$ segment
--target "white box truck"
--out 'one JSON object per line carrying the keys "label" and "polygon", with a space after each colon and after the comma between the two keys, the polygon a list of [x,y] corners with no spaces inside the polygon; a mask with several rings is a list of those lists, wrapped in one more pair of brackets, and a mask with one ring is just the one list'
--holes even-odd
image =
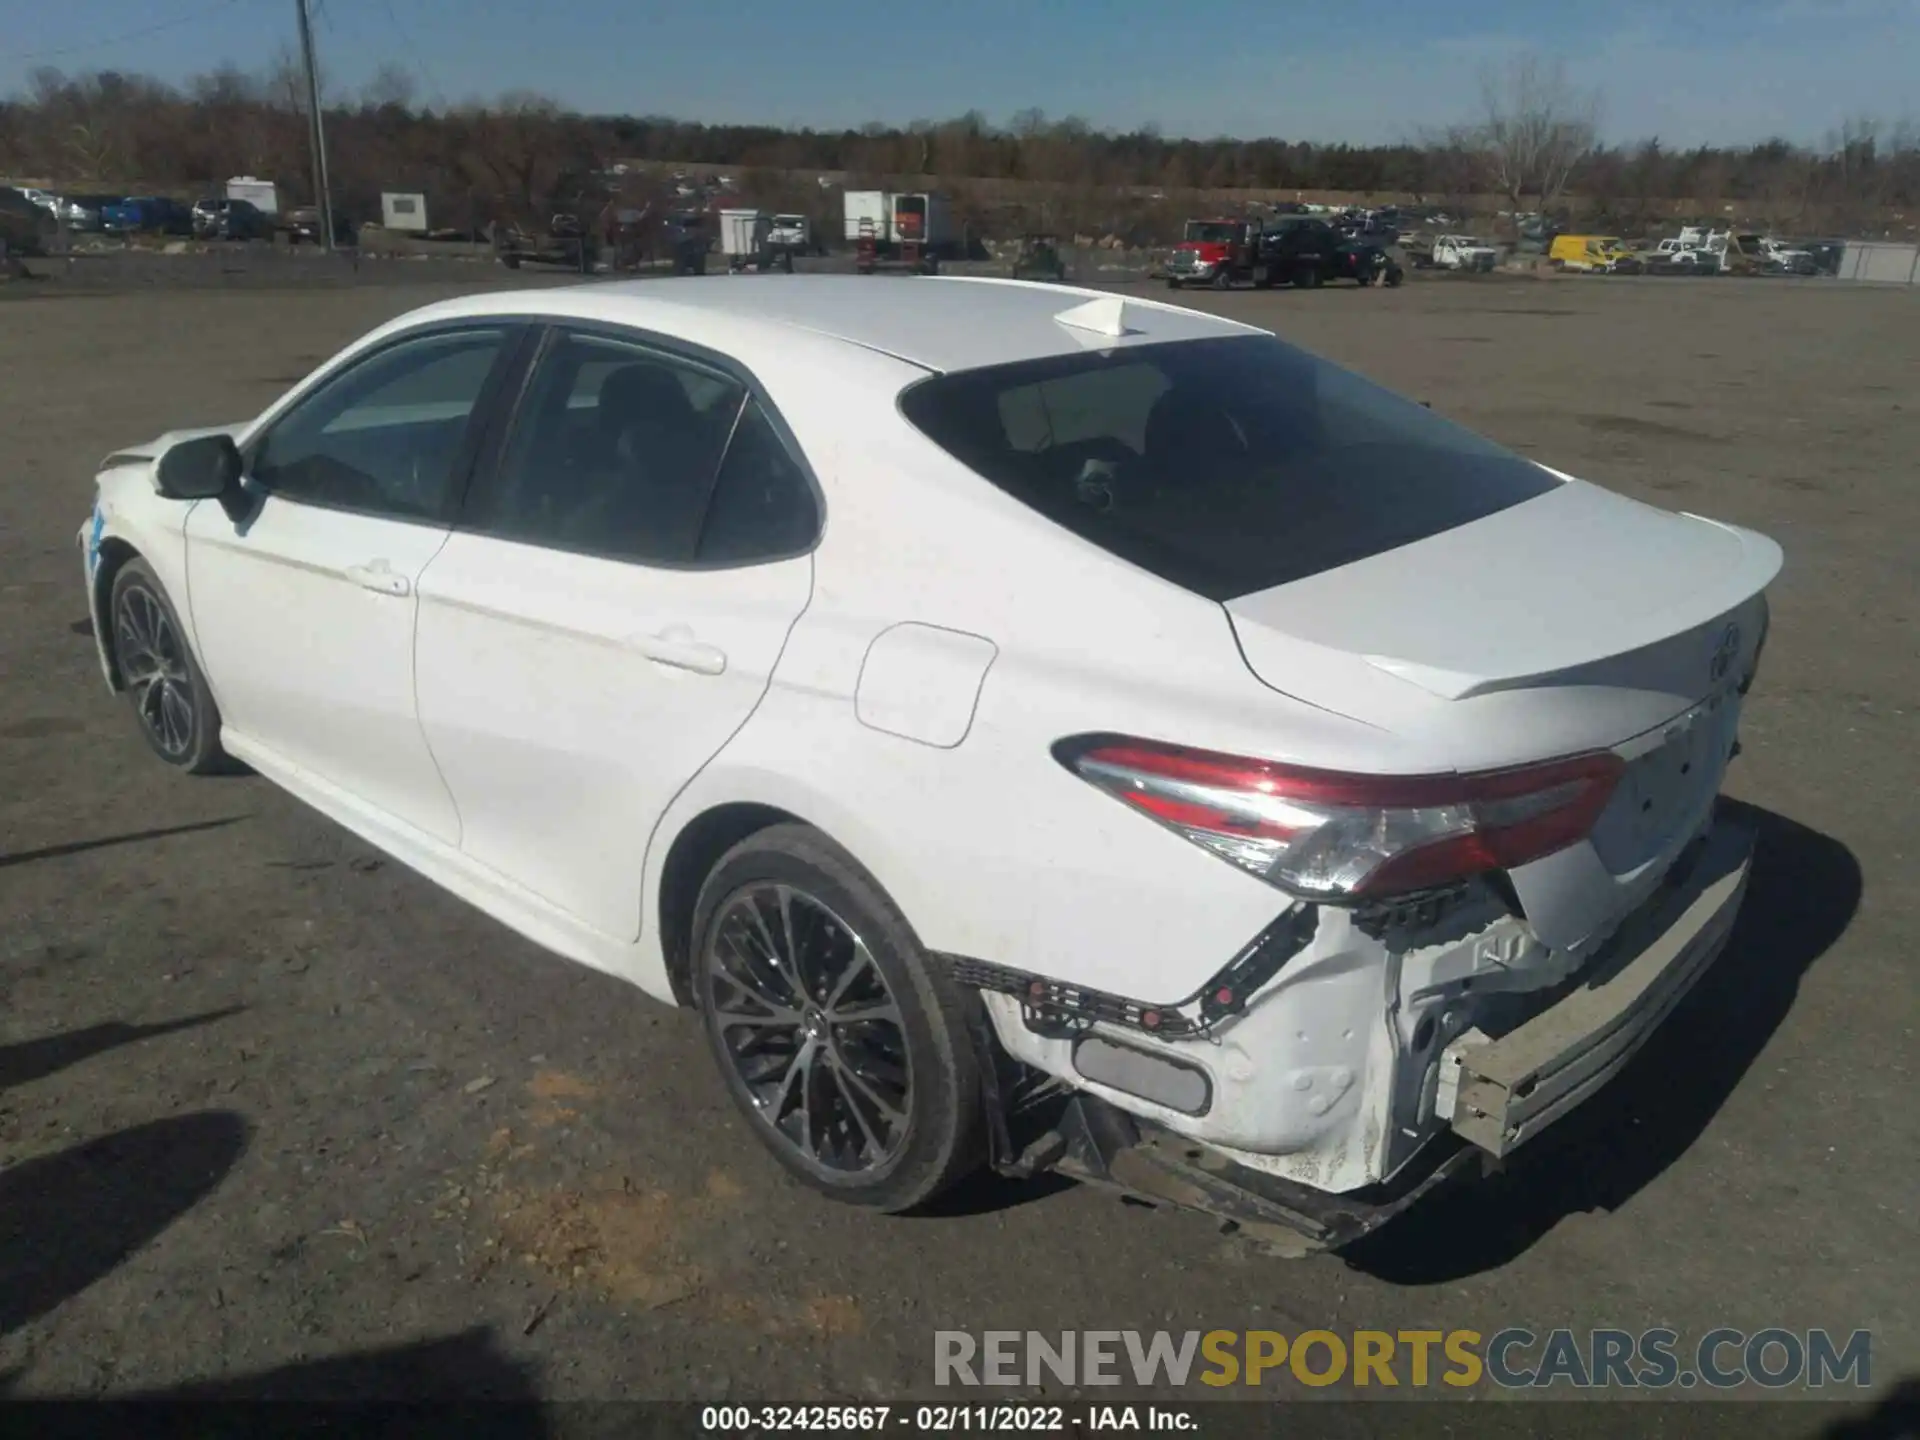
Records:
{"label": "white box truck", "polygon": [[845,239],[857,247],[863,271],[882,261],[903,261],[931,272],[940,261],[963,258],[963,234],[946,196],[929,192],[849,191],[845,192]]}

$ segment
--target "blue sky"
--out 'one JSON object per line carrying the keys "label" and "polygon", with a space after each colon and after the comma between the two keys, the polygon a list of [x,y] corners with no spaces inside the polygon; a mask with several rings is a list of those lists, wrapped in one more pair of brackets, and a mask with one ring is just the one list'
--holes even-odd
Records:
{"label": "blue sky", "polygon": [[[1657,134],[1669,144],[1746,142],[1777,133],[1816,144],[1849,116],[1920,117],[1920,0],[1616,0],[1584,5],[1538,0],[1218,0],[1206,5],[1157,0],[675,0],[315,0],[322,63],[337,89],[358,85],[389,61],[414,73],[422,100],[446,104],[516,89],[540,91],[582,110],[823,126],[945,117],[976,107],[998,121],[1028,105],[1121,129],[1152,121],[1170,135],[1267,135],[1310,140],[1390,141],[1473,114],[1480,68],[1491,58],[1525,48],[1566,58],[1573,79],[1603,92],[1603,131],[1614,140]],[[259,66],[293,40],[293,0],[0,0],[0,90],[14,90],[42,63],[70,70],[116,67],[176,79],[226,60]]]}

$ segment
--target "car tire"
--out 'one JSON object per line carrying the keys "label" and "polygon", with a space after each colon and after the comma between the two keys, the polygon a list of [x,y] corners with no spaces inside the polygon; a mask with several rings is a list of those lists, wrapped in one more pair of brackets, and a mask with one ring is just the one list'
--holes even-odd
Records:
{"label": "car tire", "polygon": [[[707,1040],[729,1091],[758,1138],[794,1177],[834,1199],[890,1213],[924,1205],[979,1165],[985,1149],[978,1060],[969,1038],[966,1005],[975,1003],[920,946],[909,925],[872,876],[823,834],[803,824],[783,824],[758,832],[729,851],[716,865],[698,895],[692,931],[692,989]],[[809,981],[799,995],[788,980],[793,974]]]}
{"label": "car tire", "polygon": [[191,774],[225,773],[239,768],[220,745],[222,719],[208,683],[187,641],[186,633],[156,574],[144,560],[130,560],[116,573],[108,601],[107,624],[116,670],[122,679],[143,738],[162,761]]}
{"label": "car tire", "polygon": [[1171,290],[1176,291],[1182,289],[1182,282],[1176,278],[1169,278],[1167,281],[1167,287]]}
{"label": "car tire", "polygon": [[1321,287],[1323,277],[1318,267],[1313,265],[1303,265],[1296,268],[1293,282],[1296,288],[1309,289]]}

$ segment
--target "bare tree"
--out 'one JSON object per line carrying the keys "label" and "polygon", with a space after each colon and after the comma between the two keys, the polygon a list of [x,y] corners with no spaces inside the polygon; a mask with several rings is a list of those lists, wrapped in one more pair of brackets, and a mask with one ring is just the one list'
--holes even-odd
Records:
{"label": "bare tree", "polygon": [[1546,211],[1560,199],[1582,161],[1593,151],[1597,141],[1600,98],[1597,92],[1582,91],[1569,84],[1563,63],[1525,52],[1502,65],[1489,66],[1482,74],[1482,118],[1458,137],[1480,156],[1491,185],[1506,198],[1515,215],[1527,209]]}
{"label": "bare tree", "polygon": [[116,139],[102,125],[82,122],[72,125],[66,144],[66,153],[76,178],[96,182],[124,169]]}
{"label": "bare tree", "polygon": [[417,86],[413,75],[401,66],[388,62],[381,65],[373,77],[362,86],[358,95],[363,107],[375,110],[409,111],[413,108],[417,92]]}

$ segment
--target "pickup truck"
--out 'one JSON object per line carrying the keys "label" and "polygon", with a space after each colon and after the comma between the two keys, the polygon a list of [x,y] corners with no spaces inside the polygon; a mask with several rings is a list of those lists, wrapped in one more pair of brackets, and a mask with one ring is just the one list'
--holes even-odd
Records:
{"label": "pickup truck", "polygon": [[1780,274],[1812,275],[1818,273],[1818,265],[1813,255],[1807,250],[1794,248],[1772,238],[1755,234],[1744,234],[1734,237],[1734,245],[1741,254],[1763,273]]}
{"label": "pickup truck", "polygon": [[170,197],[135,196],[101,208],[101,224],[104,231],[117,234],[150,233],[190,235],[193,229],[192,211],[186,204]]}
{"label": "pickup truck", "polygon": [[771,218],[765,244],[769,250],[790,255],[811,253],[812,246],[810,221],[804,214],[775,214]]}
{"label": "pickup truck", "polygon": [[1718,274],[1723,267],[1720,254],[1715,250],[1694,244],[1687,240],[1669,237],[1661,240],[1652,248],[1642,253],[1640,258],[1647,272],[1657,274],[1702,275]]}
{"label": "pickup truck", "polygon": [[1264,231],[1259,240],[1256,264],[1266,284],[1291,283],[1298,288],[1313,288],[1334,280],[1353,280],[1363,287],[1381,282],[1390,287],[1399,285],[1405,277],[1401,266],[1382,248],[1359,239],[1340,235],[1332,226],[1316,218],[1289,217],[1277,227]]}
{"label": "pickup truck", "polygon": [[33,200],[24,191],[0,185],[0,248],[15,256],[45,254],[50,247],[58,224],[46,208]]}
{"label": "pickup truck", "polygon": [[1409,243],[1405,247],[1417,268],[1431,268],[1470,272],[1491,272],[1498,264],[1499,252],[1496,247],[1482,243],[1474,237],[1456,234],[1441,234],[1425,244]]}

